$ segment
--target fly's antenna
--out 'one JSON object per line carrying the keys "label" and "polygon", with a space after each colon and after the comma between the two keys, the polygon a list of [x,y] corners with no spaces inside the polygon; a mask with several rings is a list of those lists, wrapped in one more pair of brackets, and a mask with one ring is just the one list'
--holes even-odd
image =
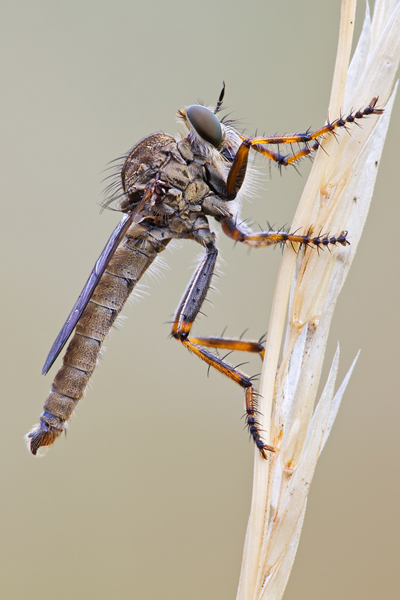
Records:
{"label": "fly's antenna", "polygon": [[217,114],[220,110],[222,105],[225,92],[225,83],[223,80],[223,85],[218,101],[214,110],[214,114]]}

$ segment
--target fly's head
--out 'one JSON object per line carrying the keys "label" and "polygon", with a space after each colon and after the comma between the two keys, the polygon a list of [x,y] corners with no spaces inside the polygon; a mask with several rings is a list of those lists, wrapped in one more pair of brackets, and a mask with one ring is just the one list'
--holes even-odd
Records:
{"label": "fly's head", "polygon": [[200,144],[206,143],[218,151],[225,140],[225,127],[220,121],[218,117],[212,110],[212,109],[202,105],[192,105],[179,111],[177,116],[182,119],[192,138]]}
{"label": "fly's head", "polygon": [[223,98],[225,89],[225,84],[215,108],[208,107],[198,104],[179,110],[177,114],[179,121],[183,123],[187,131],[187,138],[194,153],[203,157],[209,160],[217,162],[221,160],[230,164],[233,160],[243,138],[234,128],[228,125],[218,118],[217,114],[221,108]]}

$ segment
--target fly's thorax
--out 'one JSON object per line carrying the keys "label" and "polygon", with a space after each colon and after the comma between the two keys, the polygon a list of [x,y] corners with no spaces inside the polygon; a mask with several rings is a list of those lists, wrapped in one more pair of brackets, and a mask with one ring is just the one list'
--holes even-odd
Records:
{"label": "fly's thorax", "polygon": [[169,154],[170,148],[176,145],[175,139],[171,136],[161,133],[154,133],[144,138],[140,141],[132,148],[127,157],[121,171],[121,179],[124,191],[128,194],[131,187],[147,183],[151,178],[152,174],[156,173],[162,166],[165,162]]}
{"label": "fly's thorax", "polygon": [[118,203],[118,209],[123,212],[130,212],[141,200],[148,184],[157,174],[168,159],[170,152],[176,145],[175,139],[171,136],[161,133],[155,133],[144,138],[133,147],[129,153],[121,170],[121,182],[123,197]]}
{"label": "fly's thorax", "polygon": [[219,217],[231,214],[229,210],[222,208],[226,185],[226,160],[217,152],[213,155],[200,153],[194,149],[188,138],[177,140],[165,134],[157,133],[146,137],[132,149],[121,171],[122,186],[125,193],[119,207],[123,212],[129,212],[140,206],[139,216],[145,220],[150,218],[156,226],[169,228],[175,237],[186,237],[191,231],[196,220],[201,214]]}

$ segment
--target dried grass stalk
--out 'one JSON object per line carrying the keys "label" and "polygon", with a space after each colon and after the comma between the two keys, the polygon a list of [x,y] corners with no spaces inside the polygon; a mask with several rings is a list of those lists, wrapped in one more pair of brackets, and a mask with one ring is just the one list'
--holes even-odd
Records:
{"label": "dried grass stalk", "polygon": [[[343,131],[338,142],[332,135],[323,142],[323,150],[319,150],[293,222],[292,230],[312,223],[315,232],[338,232],[348,229],[351,246],[322,253],[308,249],[300,251],[298,257],[290,247],[284,251],[272,308],[261,386],[260,412],[267,443],[277,448],[268,461],[262,460],[256,450],[255,455],[253,494],[237,600],[277,600],[282,598],[298,546],[308,493],[318,458],[329,434],[357,357],[336,394],[334,389],[339,359],[338,346],[325,387],[319,400],[315,402],[334,307],[353,260],[368,212],[395,94],[391,92],[400,57],[400,0],[377,0],[372,20],[367,6],[362,33],[350,66],[349,62],[355,13],[356,0],[343,0],[337,57],[328,115],[332,117],[365,107],[374,96],[379,96],[379,106],[386,109],[382,117],[372,116],[364,120],[361,128],[353,127],[349,136]],[[287,324],[281,360],[278,368],[286,318]]]}

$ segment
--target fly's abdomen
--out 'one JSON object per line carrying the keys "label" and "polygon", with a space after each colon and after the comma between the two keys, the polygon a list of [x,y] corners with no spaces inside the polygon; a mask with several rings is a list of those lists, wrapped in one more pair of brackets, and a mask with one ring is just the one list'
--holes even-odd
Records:
{"label": "fly's abdomen", "polygon": [[67,348],[62,365],[56,375],[50,392],[45,402],[39,424],[27,434],[27,439],[32,453],[36,454],[40,447],[51,445],[60,434],[66,430],[67,422],[71,416],[78,402],[83,396],[92,373],[95,369],[102,344],[135,285],[155,259],[158,253],[164,249],[169,240],[162,229],[154,229],[150,232],[144,226],[133,226],[128,232],[123,241],[108,264],[76,326],[74,335]]}

